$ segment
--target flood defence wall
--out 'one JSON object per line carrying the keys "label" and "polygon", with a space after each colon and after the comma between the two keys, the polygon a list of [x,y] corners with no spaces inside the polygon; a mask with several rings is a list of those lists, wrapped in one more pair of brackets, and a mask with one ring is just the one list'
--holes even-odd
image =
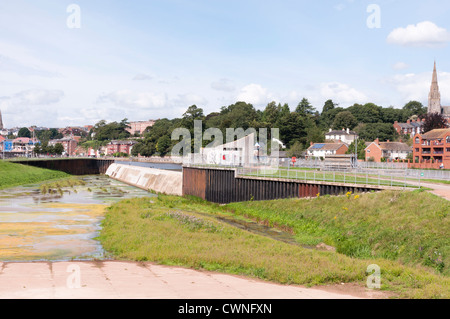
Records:
{"label": "flood defence wall", "polygon": [[105,174],[108,168],[115,160],[108,160],[88,158],[81,158],[79,159],[58,159],[26,160],[14,161],[14,163],[48,169],[62,171],[69,174],[74,175],[90,175]]}
{"label": "flood defence wall", "polygon": [[254,200],[268,200],[288,198],[299,198],[314,197],[318,194],[323,195],[340,195],[348,193],[346,192],[359,193],[383,190],[383,187],[379,187],[367,185],[352,185],[340,183],[334,183],[299,181],[286,179],[242,176],[236,176],[235,169],[183,167],[183,195],[189,195],[198,197],[208,201],[222,204]]}
{"label": "flood defence wall", "polygon": [[158,193],[165,193],[163,194],[182,196],[182,172],[157,169],[145,167],[135,166],[114,163],[109,166],[106,172],[106,175],[112,178],[133,186],[139,187],[139,188]]}

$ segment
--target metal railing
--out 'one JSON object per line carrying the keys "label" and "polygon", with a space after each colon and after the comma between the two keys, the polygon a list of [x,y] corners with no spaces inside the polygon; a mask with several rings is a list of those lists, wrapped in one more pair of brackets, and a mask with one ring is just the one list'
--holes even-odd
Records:
{"label": "metal railing", "polygon": [[421,188],[420,179],[409,180],[406,175],[400,176],[395,176],[391,174],[382,174],[382,171],[378,171],[377,174],[373,173],[360,171],[355,170],[351,172],[341,171],[328,171],[306,170],[291,168],[281,168],[259,167],[247,168],[241,167],[236,169],[236,176],[251,176],[267,178],[289,179],[310,182],[328,182],[348,184],[359,185],[366,185],[387,186],[401,188]]}

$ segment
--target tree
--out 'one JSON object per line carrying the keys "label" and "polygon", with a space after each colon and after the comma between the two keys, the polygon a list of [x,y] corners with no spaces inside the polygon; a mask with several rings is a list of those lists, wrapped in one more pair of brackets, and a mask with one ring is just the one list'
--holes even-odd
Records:
{"label": "tree", "polygon": [[93,131],[94,135],[93,139],[99,141],[107,141],[130,138],[131,134],[127,131],[128,125],[128,119],[123,119],[120,123],[114,122],[107,124],[105,120],[101,120],[94,126]]}
{"label": "tree", "polygon": [[203,109],[201,108],[199,108],[195,105],[191,105],[183,115],[184,120],[185,119],[192,120],[202,119],[204,116]]}
{"label": "tree", "polygon": [[18,133],[18,137],[31,138],[31,133],[29,129],[25,127],[24,127],[20,129]]}
{"label": "tree", "polygon": [[326,101],[322,110],[322,115],[326,113],[335,108],[338,104],[336,104],[330,99]]}
{"label": "tree", "polygon": [[359,126],[355,128],[355,132],[358,133],[360,139],[367,141],[373,141],[378,138],[381,141],[391,140],[391,141],[395,140],[398,136],[398,134],[391,123],[367,123]]}
{"label": "tree", "polygon": [[[364,160],[365,158],[365,151],[366,145],[364,140],[362,139],[358,139],[357,146],[357,150],[358,154],[357,155],[358,159],[360,159]],[[346,154],[354,154],[355,152],[355,141],[353,141],[349,146],[348,151],[347,150]]]}
{"label": "tree", "polygon": [[405,112],[408,118],[412,116],[413,115],[421,116],[426,114],[427,112],[427,108],[423,106],[424,105],[420,102],[416,101],[410,101],[404,105],[403,109]]}
{"label": "tree", "polygon": [[315,109],[310,103],[307,98],[303,98],[299,104],[298,105],[295,111],[296,112],[301,115],[304,116],[310,115],[314,114],[315,110]]}
{"label": "tree", "polygon": [[64,147],[61,143],[57,143],[56,145],[55,143],[54,150],[54,154],[61,155],[64,151]]}
{"label": "tree", "polygon": [[304,151],[304,147],[302,143],[298,141],[296,141],[293,145],[287,152],[287,156],[290,157],[297,157],[297,158],[301,157]]}
{"label": "tree", "polygon": [[429,113],[424,116],[425,120],[423,124],[423,129],[424,133],[426,133],[434,129],[447,128],[447,124],[445,118],[439,113]]}
{"label": "tree", "polygon": [[333,122],[332,128],[337,130],[344,129],[348,128],[351,129],[355,128],[358,124],[358,122],[353,114],[349,111],[345,111],[338,113]]}
{"label": "tree", "polygon": [[160,154],[160,156],[164,156],[165,155],[169,152],[171,144],[171,140],[168,135],[164,135],[159,138],[157,143],[156,145],[156,149]]}
{"label": "tree", "polygon": [[297,112],[292,112],[282,117],[281,117],[277,123],[277,127],[279,128],[280,137],[281,141],[289,147],[293,145],[295,141],[299,141],[303,144],[306,144],[306,127],[304,122],[304,118]]}

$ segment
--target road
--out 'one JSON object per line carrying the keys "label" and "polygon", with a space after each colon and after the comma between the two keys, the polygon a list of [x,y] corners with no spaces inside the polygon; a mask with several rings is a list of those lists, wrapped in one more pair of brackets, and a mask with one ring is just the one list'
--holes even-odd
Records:
{"label": "road", "polygon": [[344,284],[323,288],[308,288],[297,286],[280,285],[242,277],[175,267],[162,266],[149,263],[144,263],[117,261],[76,261],[74,262],[41,262],[19,263],[0,263],[0,299],[7,299],[324,299],[387,298],[387,293],[349,284]]}

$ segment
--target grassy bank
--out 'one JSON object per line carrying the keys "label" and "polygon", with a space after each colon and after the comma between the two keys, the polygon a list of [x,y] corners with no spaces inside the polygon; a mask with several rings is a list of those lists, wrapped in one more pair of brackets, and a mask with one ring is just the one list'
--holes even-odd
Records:
{"label": "grassy bank", "polygon": [[9,162],[0,160],[0,189],[3,189],[16,186],[28,184],[36,183],[44,181],[69,177],[70,175],[63,172],[44,169]]}
{"label": "grassy bank", "polygon": [[[300,284],[307,286],[348,282],[355,282],[364,286],[368,275],[366,271],[369,265],[376,264],[381,267],[382,289],[396,292],[400,297],[411,298],[450,298],[450,278],[433,268],[419,265],[407,266],[396,260],[390,260],[381,256],[373,257],[349,256],[340,253],[304,248],[300,246],[288,244],[248,232],[218,221],[215,217],[222,214],[229,214],[232,209],[238,214],[249,214],[261,210],[267,214],[276,207],[276,202],[298,213],[297,208],[313,200],[300,200],[250,203],[221,206],[194,199],[160,195],[156,198],[145,198],[125,200],[110,207],[107,211],[99,238],[104,248],[116,258],[140,261],[150,261],[168,265],[176,265],[250,276],[281,283]],[[440,238],[439,230],[429,230],[428,226],[419,224],[418,232],[425,232]],[[329,198],[319,198],[313,206],[320,207]],[[401,195],[390,193],[395,204]],[[350,199],[345,198],[348,208],[351,210]],[[322,236],[326,238],[327,228],[323,228]],[[316,222],[311,218],[311,227],[316,227]],[[284,224],[280,218],[272,223]],[[333,223],[344,222],[343,220],[335,220],[333,215]],[[290,223],[289,227],[295,228],[295,223]],[[351,200],[362,205],[363,201]],[[375,228],[384,226],[378,222]],[[308,230],[305,223],[302,231]],[[399,229],[402,222],[397,219]],[[369,194],[369,198],[379,194]],[[383,218],[380,210],[378,218]],[[352,221],[348,219],[349,227]],[[310,236],[308,242],[315,236]]]}
{"label": "grassy bank", "polygon": [[427,192],[418,190],[410,192],[387,191],[376,193],[335,197],[323,196],[307,200],[290,199],[262,202],[236,203],[226,206],[236,214],[247,216],[273,224],[282,225],[291,229],[294,233],[298,242],[305,244],[313,245],[323,242],[336,248],[337,252],[356,258],[382,258],[392,260],[396,260],[408,265],[420,265],[430,267],[445,275],[450,275],[450,206],[448,201]]}

